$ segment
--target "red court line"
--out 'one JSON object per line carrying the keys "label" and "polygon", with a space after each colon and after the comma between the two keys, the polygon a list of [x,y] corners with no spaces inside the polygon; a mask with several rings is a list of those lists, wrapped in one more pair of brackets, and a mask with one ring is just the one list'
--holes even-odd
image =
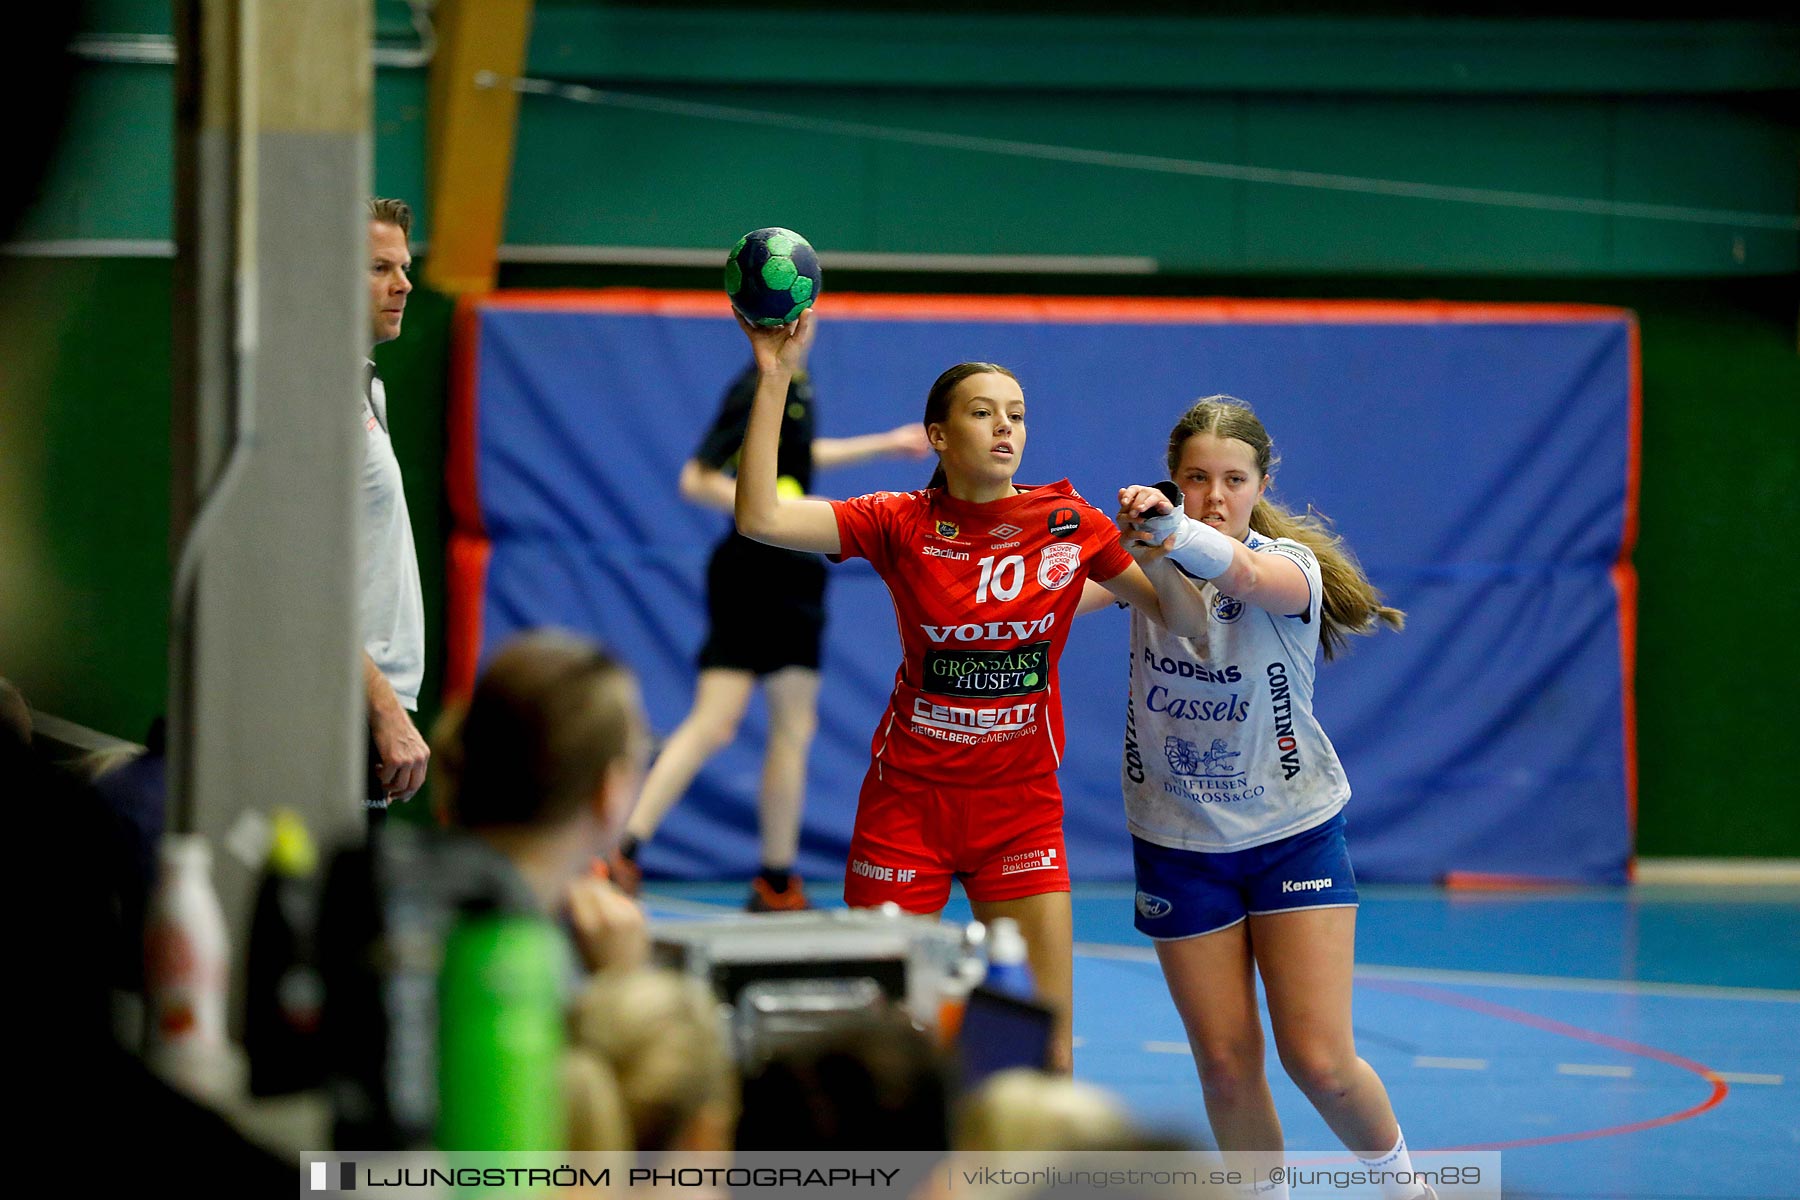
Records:
{"label": "red court line", "polygon": [[1496,1151],[1579,1141],[1637,1132],[1687,1120],[1717,1106],[1729,1092],[1729,1086],[1710,1068],[1667,1051],[1568,1024],[1522,1010],[1426,985],[1384,980],[1357,979],[1357,985],[1405,995],[1460,1008],[1639,1057],[1648,1058],[1696,1074],[1712,1085],[1712,1092],[1704,1101],[1680,1111],[1641,1121],[1604,1128],[1498,1142],[1431,1149],[1459,1151]]}
{"label": "red court line", "polygon": [[[927,320],[958,319],[1036,323],[1422,323],[1426,322],[1483,323],[1600,322],[1631,320],[1630,310],[1602,305],[1418,301],[1044,296],[975,296],[884,293],[833,293],[821,302],[820,313],[830,319]],[[632,313],[688,317],[728,317],[730,309],[722,291],[615,288],[591,290],[525,290],[492,292],[478,301],[484,308]]]}

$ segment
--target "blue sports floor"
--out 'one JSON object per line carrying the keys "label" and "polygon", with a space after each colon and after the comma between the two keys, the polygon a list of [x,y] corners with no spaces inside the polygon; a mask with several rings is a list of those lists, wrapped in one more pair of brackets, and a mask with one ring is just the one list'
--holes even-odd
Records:
{"label": "blue sports floor", "polygon": [[[1355,1024],[1360,1052],[1383,1077],[1413,1148],[1499,1149],[1506,1197],[1655,1199],[1800,1197],[1800,887],[1655,887],[1525,894],[1448,893],[1432,888],[1365,887],[1359,918]],[[1191,1058],[1148,942],[1131,929],[1131,888],[1111,884],[1078,886],[1075,895],[1076,1074],[1122,1095],[1142,1119],[1210,1143]],[[1290,1149],[1331,1150],[1337,1142],[1272,1057],[1269,1075]],[[728,909],[742,901],[741,884],[649,885],[652,914],[660,896],[690,914],[695,901]],[[834,895],[830,882],[810,887],[816,904]],[[967,919],[960,898],[946,915]]]}

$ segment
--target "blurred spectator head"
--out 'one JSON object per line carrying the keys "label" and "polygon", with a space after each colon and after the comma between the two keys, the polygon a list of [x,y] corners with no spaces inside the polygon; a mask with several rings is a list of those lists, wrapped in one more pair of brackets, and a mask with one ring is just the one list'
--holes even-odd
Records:
{"label": "blurred spectator head", "polygon": [[746,1081],[735,1146],[740,1150],[939,1150],[948,1149],[949,1066],[930,1039],[899,1012],[889,1012],[863,1026],[784,1050]]}
{"label": "blurred spectator head", "polygon": [[524,634],[507,643],[488,663],[466,708],[448,711],[439,724],[435,757],[442,766],[440,780],[445,813],[453,823],[477,832],[567,829],[581,822],[591,827],[589,853],[602,854],[613,846],[635,800],[648,742],[637,684],[632,672],[590,640],[570,633],[546,630]]}
{"label": "blurred spectator head", "polygon": [[958,1151],[993,1152],[1040,1150],[1102,1151],[1134,1148],[1139,1137],[1121,1101],[1098,1087],[1065,1077],[1026,1069],[997,1072],[966,1097],[958,1109],[953,1140]]}
{"label": "blurred spectator head", "polygon": [[646,970],[602,972],[594,977],[577,1001],[571,1020],[571,1045],[566,1072],[571,1150],[579,1151],[633,1150],[643,1152],[727,1150],[737,1115],[738,1086],[716,997],[702,981],[674,971]]}

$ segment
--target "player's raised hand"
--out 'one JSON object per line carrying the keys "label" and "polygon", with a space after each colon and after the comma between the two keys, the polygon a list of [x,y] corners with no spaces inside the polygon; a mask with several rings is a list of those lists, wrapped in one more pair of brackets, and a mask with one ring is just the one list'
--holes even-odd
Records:
{"label": "player's raised hand", "polygon": [[759,373],[765,375],[781,372],[791,374],[803,368],[814,333],[813,324],[816,319],[810,308],[795,321],[783,326],[759,327],[749,322],[740,314],[734,314],[750,342]]}
{"label": "player's raised hand", "polygon": [[1154,486],[1132,485],[1119,490],[1119,510],[1115,517],[1115,524],[1121,530],[1121,545],[1141,563],[1161,558],[1173,548],[1176,535],[1171,531],[1160,537],[1153,530],[1145,528],[1146,522],[1156,517],[1171,515],[1174,510],[1168,498]]}

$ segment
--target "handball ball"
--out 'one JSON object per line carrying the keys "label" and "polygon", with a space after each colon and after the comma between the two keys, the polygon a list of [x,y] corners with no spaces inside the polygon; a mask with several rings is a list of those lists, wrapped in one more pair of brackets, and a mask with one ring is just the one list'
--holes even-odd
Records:
{"label": "handball ball", "polygon": [[822,287],[822,276],[815,251],[803,237],[786,228],[770,227],[753,231],[741,237],[728,258],[725,270],[725,288],[735,310],[751,323],[763,327],[783,326],[793,321],[816,301]]}

